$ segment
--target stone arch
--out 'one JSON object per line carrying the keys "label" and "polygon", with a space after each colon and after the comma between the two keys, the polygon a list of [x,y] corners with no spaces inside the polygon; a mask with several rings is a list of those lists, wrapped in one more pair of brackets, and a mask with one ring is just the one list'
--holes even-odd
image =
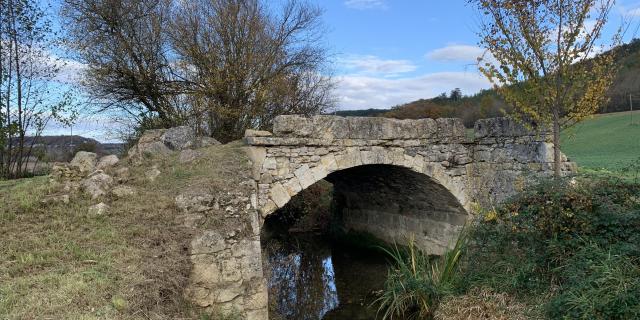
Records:
{"label": "stone arch", "polygon": [[[291,168],[291,163],[283,163],[282,161],[266,159],[262,164],[260,182],[258,188],[258,193],[266,196],[258,207],[264,218],[285,205],[292,197],[313,184],[325,178],[332,173],[367,165],[387,165],[405,168],[417,173],[424,175],[443,187],[453,195],[465,209],[469,209],[470,203],[463,181],[446,172],[446,168],[442,164],[426,162],[424,156],[418,153],[410,154],[403,148],[389,148],[374,146],[365,148],[353,147],[347,147],[341,151],[324,153],[324,149],[319,151],[322,155],[318,157],[316,162],[312,164],[306,163],[299,166],[293,171],[284,168]],[[280,177],[275,179],[272,174],[266,171],[275,166],[275,170],[279,171]]]}

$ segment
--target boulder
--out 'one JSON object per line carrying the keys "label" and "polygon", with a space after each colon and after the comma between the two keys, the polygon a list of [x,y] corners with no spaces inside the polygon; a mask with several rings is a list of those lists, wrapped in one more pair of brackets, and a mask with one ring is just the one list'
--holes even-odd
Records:
{"label": "boulder", "polygon": [[96,153],[89,152],[83,151],[79,151],[74,157],[70,163],[71,166],[77,168],[80,172],[85,173],[91,172],[95,170],[97,159]]}
{"label": "boulder", "polygon": [[90,175],[81,183],[82,189],[94,199],[107,194],[110,187],[113,183],[113,178],[102,171],[98,170]]}
{"label": "boulder", "polygon": [[171,151],[164,143],[162,137],[167,130],[161,129],[157,129],[155,130],[148,130],[144,132],[138,141],[136,145],[131,148],[128,152],[129,157],[138,159],[147,156],[158,155],[162,155],[170,153]]}
{"label": "boulder", "polygon": [[98,162],[95,169],[102,170],[112,167],[118,163],[119,162],[119,158],[115,155],[109,155],[102,157]]}
{"label": "boulder", "polygon": [[95,205],[89,207],[88,212],[89,216],[99,216],[103,215],[107,213],[110,207],[106,204],[101,202]]}
{"label": "boulder", "polygon": [[192,162],[196,160],[202,156],[202,152],[194,150],[188,149],[184,150],[182,150],[179,155],[178,160],[181,163],[188,163]]}
{"label": "boulder", "polygon": [[191,127],[187,126],[181,126],[168,129],[166,131],[162,136],[162,141],[169,149],[174,150],[182,150],[187,149],[193,147],[196,143],[196,133]]}

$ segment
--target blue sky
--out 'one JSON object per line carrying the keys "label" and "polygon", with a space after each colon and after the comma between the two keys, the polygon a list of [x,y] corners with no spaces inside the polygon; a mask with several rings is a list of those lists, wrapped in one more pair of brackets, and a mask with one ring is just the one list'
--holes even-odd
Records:
{"label": "blue sky", "polygon": [[[474,65],[476,58],[484,52],[477,45],[478,39],[476,33],[480,17],[476,10],[464,0],[311,0],[324,9],[323,21],[327,31],[325,42],[332,55],[332,69],[337,85],[335,93],[339,110],[374,108],[386,108],[423,98],[430,98],[458,87],[466,94],[472,94],[489,87],[488,83],[477,71]],[[619,0],[611,14],[609,26],[604,38],[606,42],[624,17],[632,22],[626,40],[634,36],[640,14],[640,0]],[[74,132],[104,140],[113,140],[113,136],[106,133],[105,126],[113,125],[94,115],[84,115]],[[73,79],[72,75],[77,74],[83,66],[71,60],[65,77]],[[50,132],[67,132],[69,129],[53,128]],[[60,0],[52,0],[55,4]]]}

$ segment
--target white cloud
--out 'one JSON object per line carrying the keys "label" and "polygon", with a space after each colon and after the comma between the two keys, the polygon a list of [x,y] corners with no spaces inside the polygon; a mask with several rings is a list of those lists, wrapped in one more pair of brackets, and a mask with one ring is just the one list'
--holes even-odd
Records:
{"label": "white cloud", "polygon": [[396,105],[421,99],[434,97],[443,92],[448,92],[454,88],[460,88],[465,93],[471,94],[490,87],[489,82],[482,76],[476,72],[441,72],[428,74],[417,77],[394,79],[389,79],[365,76],[349,75],[336,78],[338,82],[335,94],[339,100],[338,106],[340,110],[378,108],[389,108]]}
{"label": "white cloud", "polygon": [[348,7],[354,9],[362,10],[375,9],[386,9],[387,5],[384,0],[347,0],[343,3]]}
{"label": "white cloud", "polygon": [[431,60],[446,62],[476,62],[478,57],[484,56],[485,50],[477,46],[467,45],[450,45],[445,47],[437,49],[427,53],[426,57]]}
{"label": "white cloud", "polygon": [[52,79],[55,81],[68,84],[79,84],[82,77],[82,73],[87,69],[87,65],[75,60],[69,59],[59,58],[55,57],[52,58],[55,62],[59,69],[58,74]]}
{"label": "white cloud", "polygon": [[340,60],[339,63],[344,66],[344,68],[354,73],[361,75],[382,75],[386,77],[391,77],[403,73],[411,72],[417,69],[417,66],[410,61],[406,60],[400,60],[384,59],[371,55],[352,55]]}

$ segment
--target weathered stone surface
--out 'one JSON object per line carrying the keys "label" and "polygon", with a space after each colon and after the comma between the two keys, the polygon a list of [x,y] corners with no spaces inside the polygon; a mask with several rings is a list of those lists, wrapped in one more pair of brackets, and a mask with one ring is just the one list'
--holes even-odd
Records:
{"label": "weathered stone surface", "polygon": [[[333,191],[343,210],[338,218],[344,229],[367,232],[385,241],[404,241],[413,234],[419,247],[431,253],[441,253],[448,247],[468,218],[468,213],[476,203],[483,205],[498,203],[515,192],[528,177],[551,174],[550,144],[528,132],[523,132],[503,119],[487,121],[477,126],[475,139],[468,137],[460,119],[438,119],[402,120],[375,118],[347,118],[323,115],[310,117],[292,115],[277,117],[274,122],[274,133],[246,131],[247,153],[252,164],[251,180],[245,195],[218,204],[219,196],[203,199],[191,198],[177,199],[176,204],[184,216],[193,215],[195,222],[202,217],[226,217],[216,222],[225,225],[199,234],[191,245],[191,259],[194,265],[187,295],[198,305],[211,310],[241,310],[245,319],[267,319],[267,290],[261,264],[260,227],[264,218],[289,202],[292,197],[323,178],[333,183]],[[562,166],[565,173],[571,173],[575,166],[566,161]],[[248,217],[241,223],[228,223],[227,218]]]}
{"label": "weathered stone surface", "polygon": [[91,196],[92,199],[95,199],[108,193],[109,189],[113,183],[113,178],[102,171],[98,170],[90,175],[84,180],[82,181],[81,185],[84,192]]}
{"label": "weathered stone surface", "polygon": [[249,129],[245,130],[245,137],[265,137],[272,136],[272,133],[267,131],[257,130],[256,130]]}
{"label": "weathered stone surface", "polygon": [[196,136],[195,132],[191,127],[187,126],[181,126],[168,129],[163,133],[161,140],[169,149],[174,150],[182,150],[190,148],[194,146],[196,141]]}
{"label": "weathered stone surface", "polygon": [[100,216],[108,213],[108,212],[110,208],[107,204],[101,202],[95,205],[89,207],[88,212],[89,216]]}
{"label": "weathered stone surface", "polygon": [[119,158],[115,155],[108,155],[103,157],[97,162],[96,169],[100,170],[104,170],[111,167],[115,166],[119,161]]}
{"label": "weathered stone surface", "polygon": [[213,208],[215,204],[214,205],[214,200],[215,200],[213,195],[204,191],[193,191],[178,195],[175,200],[176,206],[177,208],[186,213],[203,212]]}
{"label": "weathered stone surface", "polygon": [[79,151],[74,157],[70,163],[71,166],[77,168],[80,172],[84,173],[88,173],[94,171],[96,166],[97,159],[97,155],[91,152]]}
{"label": "weathered stone surface", "polygon": [[114,187],[111,191],[111,194],[117,198],[125,198],[133,196],[136,194],[136,190],[133,187],[124,185]]}

